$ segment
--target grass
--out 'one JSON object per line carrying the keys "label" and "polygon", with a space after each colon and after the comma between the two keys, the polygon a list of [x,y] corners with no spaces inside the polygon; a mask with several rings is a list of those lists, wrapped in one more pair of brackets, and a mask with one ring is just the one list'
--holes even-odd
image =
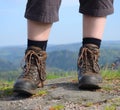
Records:
{"label": "grass", "polygon": [[62,105],[57,105],[50,107],[49,110],[64,110],[64,106]]}
{"label": "grass", "polygon": [[107,70],[101,70],[102,75],[103,79],[120,79],[120,70],[111,70],[105,69]]}
{"label": "grass", "polygon": [[[11,82],[4,81],[0,81],[0,98],[3,97],[9,96],[13,94],[13,86],[14,82],[13,81]],[[106,80],[111,80],[111,82],[114,78],[114,80],[117,79],[119,80],[120,78],[120,70],[115,70],[117,71],[113,70],[109,70],[105,69],[107,70],[101,70],[103,79]],[[61,78],[61,77],[73,76],[73,78],[77,78],[77,75],[74,71],[72,74],[71,72],[69,76],[69,73],[68,73],[63,74],[62,72],[62,76],[60,74],[54,75],[56,74],[49,74],[47,75],[47,79],[51,80],[52,79]],[[39,96],[47,94],[47,91],[45,90],[41,91],[40,91],[36,94]],[[104,89],[107,90],[111,90],[111,86],[105,86]]]}
{"label": "grass", "polygon": [[[114,70],[104,69],[106,70],[101,70],[101,72],[103,79],[107,80],[105,79],[112,79],[110,80],[115,79],[120,79],[120,70]],[[72,72],[71,74],[71,71],[69,75],[69,72],[64,72],[64,74],[63,72],[61,76],[61,74],[57,74],[51,73],[53,74],[49,73],[51,74],[48,73],[47,75],[47,79],[54,79],[58,78],[71,76],[76,77],[77,77],[77,73],[76,72]]]}
{"label": "grass", "polygon": [[87,102],[85,106],[88,107],[93,106],[93,102]]}
{"label": "grass", "polygon": [[102,86],[102,89],[106,91],[110,91],[114,89],[113,88],[111,85],[106,85]]}
{"label": "grass", "polygon": [[44,96],[48,94],[48,91],[46,90],[40,90],[34,95],[33,96],[33,97],[40,96]]}
{"label": "grass", "polygon": [[47,77],[48,80],[53,79],[62,78],[72,76],[77,76],[77,73],[74,71],[70,71],[72,72],[60,72],[62,73],[58,72],[60,73],[55,72],[51,73],[48,72]]}
{"label": "grass", "polygon": [[111,106],[107,106],[103,109],[106,110],[116,110],[116,107],[113,105],[109,105]]}
{"label": "grass", "polygon": [[114,98],[110,100],[108,100],[108,103],[111,103],[111,107],[112,106],[116,107],[120,105],[120,98],[118,97],[116,98]]}
{"label": "grass", "polygon": [[13,82],[4,82],[0,81],[0,98],[9,96],[13,94]]}
{"label": "grass", "polygon": [[62,76],[58,75],[48,74],[47,77],[47,79],[51,80],[52,79],[62,78],[60,77]]}

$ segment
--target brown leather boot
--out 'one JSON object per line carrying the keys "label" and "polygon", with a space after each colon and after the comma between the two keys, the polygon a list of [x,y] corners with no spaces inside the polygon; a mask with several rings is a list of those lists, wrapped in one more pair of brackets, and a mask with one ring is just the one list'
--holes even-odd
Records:
{"label": "brown leather boot", "polygon": [[14,85],[13,91],[19,93],[31,94],[35,94],[35,90],[39,87],[43,87],[43,82],[45,81],[46,77],[46,70],[45,72],[46,67],[46,63],[45,63],[47,56],[46,52],[41,50],[40,48],[32,46],[33,47],[30,47],[26,50],[25,55],[25,65],[24,65],[22,74],[20,75]]}
{"label": "brown leather boot", "polygon": [[84,89],[95,89],[100,88],[99,85],[102,81],[102,78],[100,74],[100,69],[98,63],[99,53],[99,49],[96,45],[92,44],[87,44],[83,46],[83,48],[82,46],[80,50],[77,64],[78,68],[78,76],[79,84],[79,88]]}

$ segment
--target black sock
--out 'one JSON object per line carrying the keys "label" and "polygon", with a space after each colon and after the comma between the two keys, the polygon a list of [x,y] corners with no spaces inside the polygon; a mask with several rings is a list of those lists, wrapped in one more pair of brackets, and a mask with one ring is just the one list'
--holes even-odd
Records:
{"label": "black sock", "polygon": [[37,41],[29,40],[28,38],[28,42],[27,45],[28,43],[27,47],[34,46],[38,47],[45,51],[46,51],[47,44],[47,40],[45,41]]}
{"label": "black sock", "polygon": [[101,40],[100,39],[92,38],[83,38],[83,43],[82,41],[83,45],[88,44],[93,44],[98,46],[98,48],[100,48],[101,42]]}

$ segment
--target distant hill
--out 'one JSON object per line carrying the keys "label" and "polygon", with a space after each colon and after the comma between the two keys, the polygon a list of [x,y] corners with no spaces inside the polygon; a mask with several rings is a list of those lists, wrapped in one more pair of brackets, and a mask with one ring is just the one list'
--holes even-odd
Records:
{"label": "distant hill", "polygon": [[[48,55],[47,64],[47,69],[48,67],[51,71],[53,67],[55,70],[58,69],[66,71],[76,70],[77,59],[78,55],[79,48],[81,47],[81,43],[72,43],[74,44],[57,45],[48,45],[47,51]],[[20,63],[23,58],[26,47],[24,46],[14,46],[10,47],[0,47],[0,71],[3,71],[16,70],[20,67]],[[105,41],[102,43],[101,50],[101,56],[99,61],[100,65],[105,66],[103,65],[110,64],[116,60],[116,58],[120,56],[120,41]]]}
{"label": "distant hill", "polygon": [[[68,44],[54,45],[48,45],[47,51],[49,52],[54,51],[67,50],[71,51],[75,52],[73,51],[78,51],[82,44],[83,43],[70,43],[72,44]],[[101,49],[120,49],[120,41],[102,41],[101,45]]]}
{"label": "distant hill", "polygon": [[54,45],[49,45],[51,46],[48,45],[47,51],[50,52],[55,51],[59,51],[63,50],[74,51],[72,52],[77,51],[78,51],[81,46],[81,43],[71,43],[73,44],[68,44]]}

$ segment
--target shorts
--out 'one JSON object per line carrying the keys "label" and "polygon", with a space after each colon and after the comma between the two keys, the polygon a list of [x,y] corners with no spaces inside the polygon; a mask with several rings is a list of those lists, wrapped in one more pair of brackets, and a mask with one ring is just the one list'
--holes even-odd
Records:
{"label": "shorts", "polygon": [[[46,23],[51,23],[55,22],[59,20],[59,9],[61,4],[61,0],[28,0],[26,7],[25,16],[25,18],[35,21]],[[113,0],[79,0],[80,4],[79,12],[83,14],[84,14],[97,17],[106,16],[113,13],[114,10],[113,5]]]}

